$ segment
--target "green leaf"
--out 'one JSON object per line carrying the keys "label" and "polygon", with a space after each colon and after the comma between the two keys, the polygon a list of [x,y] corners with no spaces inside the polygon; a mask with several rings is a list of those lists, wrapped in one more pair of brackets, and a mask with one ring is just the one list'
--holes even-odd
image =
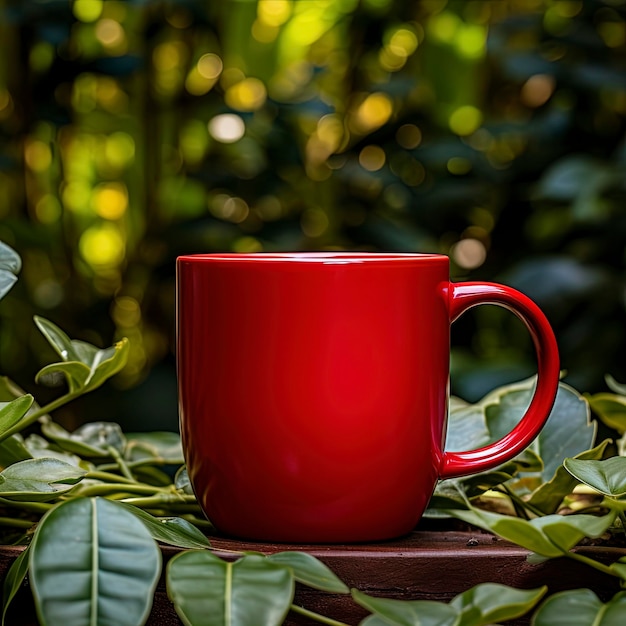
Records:
{"label": "green leaf", "polygon": [[602,603],[590,589],[576,589],[557,593],[548,598],[541,606],[535,614],[532,622],[533,626],[617,626],[624,623],[626,619],[626,592],[617,593],[607,604]]}
{"label": "green leaf", "polygon": [[151,460],[156,463],[178,465],[184,463],[184,459],[180,437],[179,433],[164,431],[156,431],[154,432],[138,433],[126,434],[127,444],[125,453],[125,457],[128,461]]}
{"label": "green leaf", "polygon": [[87,382],[91,372],[90,368],[86,365],[79,362],[74,361],[66,363],[54,363],[46,366],[37,373],[35,378],[36,382],[41,383],[45,382],[45,377],[57,373],[62,374],[67,382],[70,393],[78,394],[86,390]]}
{"label": "green leaf", "polygon": [[461,481],[463,479],[455,478],[441,481],[436,485],[434,492],[428,503],[428,507],[423,515],[426,517],[437,518],[450,517],[444,511],[448,509],[467,509],[471,506]]}
{"label": "green leaf", "polygon": [[62,503],[46,514],[38,525],[31,547],[30,564],[30,581],[41,626],[98,626],[109,624],[120,626],[138,626],[144,623],[150,611],[154,592],[161,570],[161,553],[142,522],[124,508],[114,502],[100,498],[77,498]]}
{"label": "green leaf", "polygon": [[6,402],[21,397],[27,393],[22,389],[13,381],[6,376],[0,376],[0,400]]}
{"label": "green leaf", "polygon": [[360,622],[358,626],[395,626],[396,622],[393,622],[386,620],[381,619],[378,615],[370,615]]}
{"label": "green leaf", "polygon": [[7,467],[12,464],[20,461],[32,458],[33,456],[25,446],[23,438],[18,433],[1,442],[0,443],[0,467]]}
{"label": "green leaf", "polygon": [[480,626],[493,624],[515,619],[524,615],[535,606],[548,590],[547,586],[530,590],[521,590],[500,584],[490,583],[485,583],[476,586],[469,590],[455,597],[450,603],[458,612],[462,626]]}
{"label": "green leaf", "polygon": [[55,422],[49,421],[41,425],[42,434],[55,442],[58,446],[67,451],[85,457],[110,457],[110,448],[114,448],[121,453],[124,449],[126,442],[123,432],[118,424],[110,422],[96,422],[86,423],[71,434]]}
{"label": "green leaf", "polygon": [[167,580],[168,596],[174,604],[177,614],[186,626],[278,626],[282,623],[291,605],[294,591],[294,580],[290,569],[272,562],[260,555],[247,555],[234,562],[225,561],[207,551],[188,551],[173,557],[167,565]]}
{"label": "green leaf", "polygon": [[30,546],[27,546],[18,557],[14,560],[5,577],[3,588],[2,619],[2,626],[5,626],[6,615],[11,602],[21,587],[28,572],[28,563]]}
{"label": "green leaf", "polygon": [[108,451],[112,448],[118,451],[121,455],[126,447],[126,438],[119,424],[112,422],[88,422],[76,429],[71,436],[72,440],[81,442],[94,449],[102,450],[103,452]]}
{"label": "green leaf", "polygon": [[613,524],[616,514],[612,511],[604,516],[600,516],[581,514],[570,515],[566,516],[552,515],[537,518],[530,521],[533,526],[541,531],[554,546],[561,549],[564,554],[580,542],[582,538],[587,537],[594,538],[599,537]]}
{"label": "green leaf", "polygon": [[607,496],[616,498],[626,494],[626,457],[613,457],[603,460],[594,460],[566,459],[564,462],[565,469],[578,481],[591,487],[602,494]]}
{"label": "green leaf", "polygon": [[140,481],[152,486],[160,487],[165,486],[169,487],[172,483],[171,476],[167,473],[152,465],[139,464],[133,467],[133,473]]}
{"label": "green leaf", "polygon": [[33,404],[34,399],[32,395],[28,394],[6,403],[0,403],[0,442],[4,440],[5,434],[10,429],[21,421]]}
{"label": "green leaf", "polygon": [[606,515],[601,517],[579,514],[567,516],[555,515],[550,515],[530,520],[526,520],[472,508],[471,510],[459,510],[451,509],[447,511],[450,515],[493,533],[522,547],[545,557],[553,558],[564,555],[584,537],[599,537],[610,527],[614,520],[616,515],[613,511]]}
{"label": "green leaf", "polygon": [[486,445],[490,439],[490,434],[487,426],[484,407],[481,404],[463,406],[451,405],[449,414],[445,446],[446,450],[455,451],[459,451],[475,449]]}
{"label": "green leaf", "polygon": [[10,465],[0,473],[0,497],[18,501],[45,501],[54,499],[60,494],[69,490],[84,477],[86,471],[78,467],[53,458],[40,458],[36,459],[29,459]]}
{"label": "green leaf", "polygon": [[[590,412],[588,404],[584,397],[567,385],[560,383],[553,408],[545,425],[531,447],[542,459],[544,466],[540,476],[542,482],[550,480],[565,458],[574,456],[590,448],[593,444],[596,432],[595,423],[590,420]],[[519,421],[530,402],[534,388],[534,379],[497,389],[483,400],[488,425],[493,442],[509,433]]]}
{"label": "green leaf", "polygon": [[189,495],[193,495],[193,491],[187,470],[186,466],[181,466],[176,473],[174,481],[175,488],[185,494]]}
{"label": "green leaf", "polygon": [[619,395],[608,393],[599,393],[587,397],[592,410],[605,425],[623,435],[626,433],[626,397]]}
{"label": "green leaf", "polygon": [[296,581],[308,586],[331,593],[349,593],[348,587],[323,563],[318,559],[307,553],[296,551],[285,551],[272,554],[266,558],[270,561],[291,568]]}
{"label": "green leaf", "polygon": [[35,323],[51,345],[64,361],[48,365],[38,372],[36,378],[37,382],[44,376],[57,372],[63,374],[67,381],[70,393],[75,394],[88,392],[100,386],[109,378],[121,370],[127,362],[129,345],[126,338],[106,349],[100,349],[88,343],[76,340],[72,340],[58,327],[49,320],[36,316]]}
{"label": "green leaf", "polygon": [[4,243],[0,241],[0,298],[4,297],[13,286],[17,280],[17,275],[21,268],[21,260],[19,256],[14,250]]}
{"label": "green leaf", "polygon": [[[541,511],[545,514],[548,514],[556,512],[563,499],[573,491],[578,482],[562,465],[557,470],[551,480],[543,484],[533,492],[527,502],[532,507]],[[578,459],[598,459],[602,458],[611,440],[605,440],[592,449],[581,453],[574,458]]]}
{"label": "green leaf", "polygon": [[519,456],[512,460],[499,466],[495,469],[461,478],[460,483],[467,496],[471,498],[508,481],[516,477],[522,472],[541,471],[543,467],[542,461],[535,452],[530,449],[526,449]]}
{"label": "green leaf", "polygon": [[[469,450],[500,439],[509,433],[519,422],[530,402],[536,382],[534,378],[495,389],[474,405],[451,405],[447,435],[446,450]],[[565,457],[571,457],[588,449],[593,443],[596,431],[595,423],[590,421],[590,413],[587,400],[570,387],[560,382],[555,402],[548,421],[537,438],[526,452],[522,464],[528,461],[529,450],[544,464],[540,471],[535,463],[524,469],[520,467],[517,471],[536,472],[538,481],[544,482],[550,480]],[[470,477],[468,485],[473,481]]]}
{"label": "green leaf", "polygon": [[532,609],[547,592],[547,586],[531,590],[520,590],[496,583],[483,583],[453,598],[449,604],[429,601],[403,601],[369,596],[355,589],[351,590],[353,598],[358,604],[375,614],[362,622],[362,626],[377,624],[390,624],[402,626],[485,626],[503,621],[512,620],[525,614]]}
{"label": "green leaf", "polygon": [[124,507],[144,523],[153,538],[157,541],[185,549],[200,549],[209,548],[210,544],[208,538],[190,522],[178,517],[157,518],[137,507],[126,503],[118,502],[117,504]]}
{"label": "green leaf", "polygon": [[370,626],[381,624],[386,624],[396,626],[459,626],[458,611],[453,607],[443,603],[432,601],[407,601],[385,598],[381,598],[370,596],[356,589],[352,589],[352,597],[356,603],[374,614],[374,618],[379,617],[383,622],[368,618],[360,624]]}
{"label": "green leaf", "polygon": [[83,466],[88,463],[82,460],[79,456],[61,451],[56,448],[51,446],[50,442],[36,433],[33,433],[26,438],[24,445],[32,458],[54,458],[76,466]]}

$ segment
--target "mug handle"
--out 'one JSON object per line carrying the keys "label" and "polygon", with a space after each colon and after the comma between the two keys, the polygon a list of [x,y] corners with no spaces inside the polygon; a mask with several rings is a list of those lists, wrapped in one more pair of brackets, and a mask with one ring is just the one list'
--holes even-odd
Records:
{"label": "mug handle", "polygon": [[479,449],[459,452],[443,452],[439,475],[442,480],[477,473],[491,469],[509,460],[525,449],[539,433],[549,416],[557,393],[560,373],[557,341],[546,317],[535,303],[519,291],[499,284],[478,282],[463,282],[449,284],[449,310],[451,324],[463,313],[478,304],[493,304],[508,309],[521,319],[530,332],[537,355],[538,374],[536,388],[530,404],[520,421],[510,433],[497,441]]}

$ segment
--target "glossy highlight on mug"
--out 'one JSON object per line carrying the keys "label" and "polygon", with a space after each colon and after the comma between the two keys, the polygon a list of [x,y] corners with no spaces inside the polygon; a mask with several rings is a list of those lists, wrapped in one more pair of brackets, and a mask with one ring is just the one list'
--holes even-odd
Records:
{"label": "glossy highlight on mug", "polygon": [[[210,254],[182,256],[177,261],[177,356],[181,432],[190,479],[202,508],[218,529],[237,537],[277,541],[324,542],[372,541],[409,533],[421,517],[438,479],[483,471],[515,455],[535,437],[549,414],[557,389],[559,369],[556,343],[545,317],[529,299],[508,287],[486,283],[450,283],[447,256],[432,254],[327,252],[321,253]],[[516,429],[502,440],[477,451],[450,453],[444,449],[448,396],[450,323],[469,307],[490,302],[510,309],[526,323],[538,351],[539,377],[533,403]]]}
{"label": "glossy highlight on mug", "polygon": [[191,255],[179,257],[179,260],[192,259],[198,262],[211,261],[248,262],[252,260],[256,262],[284,262],[333,264],[334,263],[376,263],[392,261],[406,261],[412,259],[441,259],[443,255],[424,253],[369,253],[347,252],[282,252],[280,253],[216,253]]}

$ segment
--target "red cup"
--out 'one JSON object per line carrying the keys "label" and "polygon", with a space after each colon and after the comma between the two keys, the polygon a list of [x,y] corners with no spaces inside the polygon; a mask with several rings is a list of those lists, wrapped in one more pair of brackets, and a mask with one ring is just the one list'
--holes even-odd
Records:
{"label": "red cup", "polygon": [[[550,325],[538,307],[519,291],[495,283],[450,283],[448,257],[434,254],[286,253],[282,254],[213,254],[184,256],[177,259],[177,357],[181,433],[190,480],[204,512],[219,530],[241,538],[289,542],[358,542],[398,537],[412,530],[425,509],[438,480],[485,471],[511,459],[531,443],[548,418],[557,391],[559,375],[558,349]],[[532,403],[514,431],[493,444],[468,452],[444,451],[448,400],[450,325],[461,313],[478,304],[495,304],[511,310],[525,323],[534,341],[538,363],[538,379]]]}

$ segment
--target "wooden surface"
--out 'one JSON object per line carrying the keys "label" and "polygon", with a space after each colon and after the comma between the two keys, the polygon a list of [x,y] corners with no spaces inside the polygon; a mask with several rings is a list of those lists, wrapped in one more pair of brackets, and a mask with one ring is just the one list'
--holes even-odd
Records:
{"label": "wooden surface", "polygon": [[[222,538],[210,538],[216,553],[225,558],[232,558],[228,551],[253,550],[268,553],[292,549],[306,551],[321,559],[350,587],[355,587],[367,593],[402,599],[422,599],[446,601],[475,585],[484,582],[498,582],[521,588],[532,588],[547,584],[551,593],[565,589],[590,587],[605,601],[620,589],[616,580],[571,560],[552,560],[540,565],[531,565],[526,562],[527,551],[483,533],[418,531],[405,538],[376,544],[335,546],[270,544],[238,541]],[[367,613],[352,602],[349,596],[329,594],[301,587],[297,589],[295,602],[307,608],[350,624],[357,624]],[[163,576],[158,586],[148,626],[180,626],[180,622],[167,598]],[[10,626],[37,626],[29,590],[26,584],[11,609],[6,623]],[[626,554],[625,548],[580,547],[579,552],[611,562]],[[2,547],[0,551],[0,578],[3,579],[7,569],[21,551],[20,547]],[[291,613],[286,624],[293,626],[314,623]],[[178,550],[163,546],[164,565]]]}

